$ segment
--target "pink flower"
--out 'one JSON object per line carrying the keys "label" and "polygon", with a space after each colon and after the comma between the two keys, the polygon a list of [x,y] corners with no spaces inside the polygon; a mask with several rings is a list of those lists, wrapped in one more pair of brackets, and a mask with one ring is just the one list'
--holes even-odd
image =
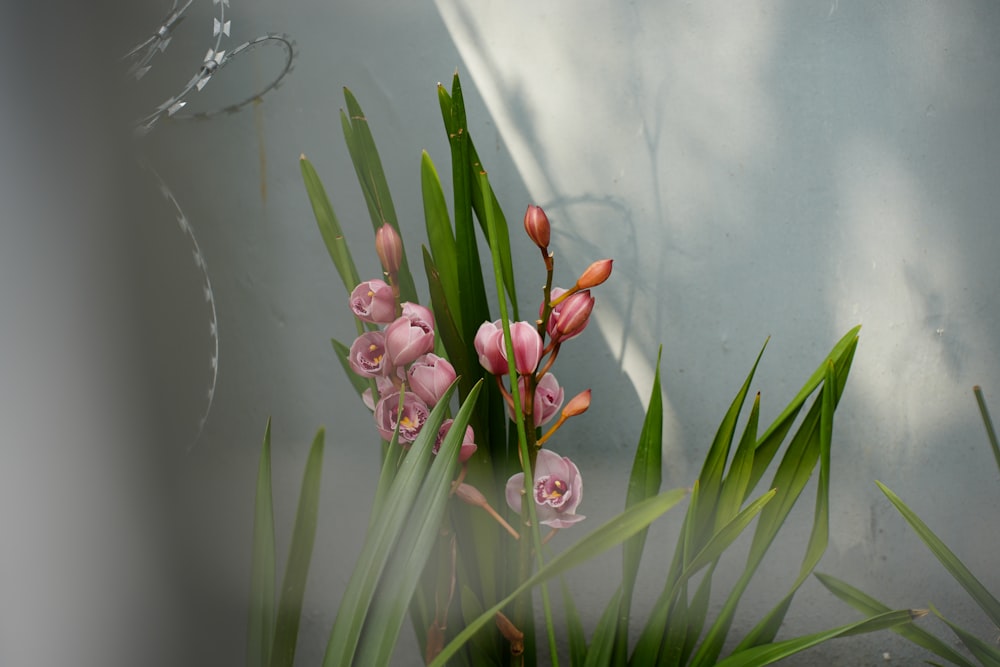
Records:
{"label": "pink flower", "polygon": [[351,309],[358,318],[364,321],[380,324],[392,322],[395,317],[395,298],[392,288],[383,281],[377,279],[360,283],[352,292],[349,299]]}
{"label": "pink flower", "polygon": [[398,422],[399,428],[399,443],[411,444],[417,437],[422,427],[428,418],[430,410],[424,402],[412,392],[405,393],[402,406],[399,405],[400,392],[396,391],[385,395],[377,404],[374,413],[376,427],[384,440],[390,440]]}
{"label": "pink flower", "polygon": [[[481,325],[476,335],[474,343],[481,365],[490,373],[496,375],[505,375],[508,371],[506,348],[503,337],[502,321],[498,320],[492,323],[487,322]],[[533,324],[526,322],[512,322],[510,326],[510,334],[515,357],[515,367],[518,373],[524,375],[534,372],[541,358],[543,343]]]}
{"label": "pink flower", "polygon": [[[536,514],[540,523],[555,528],[566,528],[584,519],[583,515],[574,514],[582,499],[582,480],[578,467],[568,458],[562,457],[547,449],[540,449],[537,454],[534,476],[533,494],[536,505]],[[522,506],[521,500],[524,487],[524,473],[517,473],[508,480],[505,491],[506,499],[512,510],[520,515]]]}
{"label": "pink flower", "polygon": [[474,346],[478,354],[480,363],[491,375],[505,375],[508,371],[508,366],[504,352],[503,335],[499,320],[493,323],[485,322],[479,327],[474,340]]}
{"label": "pink flower", "polygon": [[433,353],[427,353],[414,360],[407,371],[410,389],[430,407],[434,407],[455,379],[456,373],[452,364],[445,359]]}
{"label": "pink flower", "polygon": [[[477,449],[474,439],[474,433],[471,426],[467,426],[460,448],[458,459],[460,463],[465,463],[474,454]],[[438,453],[440,446],[453,424],[454,419],[448,419],[442,424],[437,435],[433,449],[435,455]]]}
{"label": "pink flower", "polygon": [[[558,342],[563,342],[577,336],[586,328],[595,300],[587,289],[573,294],[557,305],[552,309],[547,326],[547,331],[552,340]],[[555,300],[567,291],[561,288],[552,288],[551,293],[551,299]],[[544,303],[540,308],[540,317],[544,309]]]}
{"label": "pink flower", "polygon": [[[397,390],[396,385],[393,381],[392,377],[388,376],[379,376],[375,378],[377,396],[383,396]],[[376,402],[373,398],[371,388],[362,391],[362,400],[368,409],[374,411]],[[397,379],[401,380],[400,374],[402,373],[402,369],[396,368],[395,373]]]}
{"label": "pink flower", "polygon": [[[536,428],[548,422],[557,415],[564,400],[564,391],[552,373],[546,373],[536,385],[535,390],[532,415],[534,424]],[[525,389],[525,378],[521,377],[517,383],[523,396]],[[515,419],[512,408],[508,407],[508,413],[511,419]]]}
{"label": "pink flower", "polygon": [[364,377],[376,377],[388,375],[391,369],[386,353],[386,343],[383,333],[378,331],[361,334],[352,344],[349,355],[349,364],[356,373]]}
{"label": "pink flower", "polygon": [[434,347],[433,316],[428,308],[407,302],[402,305],[402,316],[393,321],[385,330],[385,346],[391,363],[395,366],[404,366],[414,361],[418,357],[432,351]]}

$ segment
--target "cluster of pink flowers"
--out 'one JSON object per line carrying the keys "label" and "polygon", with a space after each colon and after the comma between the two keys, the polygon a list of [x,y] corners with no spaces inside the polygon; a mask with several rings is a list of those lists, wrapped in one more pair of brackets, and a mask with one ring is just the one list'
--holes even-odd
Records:
{"label": "cluster of pink flowers", "polygon": [[[349,363],[354,372],[363,377],[374,379],[376,391],[366,390],[363,396],[366,405],[373,411],[376,428],[383,439],[390,440],[398,428],[398,440],[404,447],[415,441],[433,408],[437,404],[456,377],[455,369],[448,360],[433,353],[435,339],[433,314],[428,308],[412,302],[399,303],[397,290],[381,279],[363,281],[351,292],[350,309],[362,321],[384,326],[380,330],[366,332],[357,337],[350,348]],[[386,223],[376,235],[376,249],[390,280],[394,281],[402,254],[402,243],[395,229]],[[472,428],[467,426],[459,457],[465,463],[476,450]],[[435,452],[450,428],[453,420],[445,420],[436,438]]]}
{"label": "cluster of pink flowers", "polygon": [[[550,370],[563,343],[580,335],[587,326],[595,301],[589,289],[604,282],[611,273],[612,260],[601,260],[591,265],[570,289],[546,288],[546,299],[539,308],[539,319],[534,323],[523,321],[510,323],[509,330],[521,410],[529,424],[537,429],[551,421],[559,413],[564,401],[564,390]],[[541,523],[556,528],[565,528],[583,519],[576,511],[582,499],[583,485],[579,470],[571,460],[546,449],[538,449],[536,456],[533,487],[536,515]],[[477,332],[474,343],[480,364],[497,379],[498,384],[506,399],[511,419],[515,419],[512,389],[508,392],[500,378],[508,376],[510,364],[501,321],[483,323]],[[542,252],[551,283],[554,260],[548,249],[551,234],[548,219],[540,207],[529,206],[524,219],[525,230]],[[590,389],[570,401],[558,422],[536,441],[538,448],[569,417],[579,414],[589,407]],[[506,485],[506,500],[513,511],[521,513],[524,484],[524,473],[512,475]]]}

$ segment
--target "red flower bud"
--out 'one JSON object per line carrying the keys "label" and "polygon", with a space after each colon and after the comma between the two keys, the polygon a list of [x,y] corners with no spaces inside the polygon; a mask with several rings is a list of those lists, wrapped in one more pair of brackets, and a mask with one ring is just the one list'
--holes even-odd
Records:
{"label": "red flower bud", "polygon": [[402,239],[394,227],[387,223],[382,225],[376,233],[375,243],[376,251],[386,273],[392,276],[397,274],[401,265],[403,254]]}
{"label": "red flower bud", "polygon": [[601,284],[607,280],[611,273],[613,260],[609,259],[605,259],[594,262],[585,270],[576,283],[576,287],[581,290],[590,288]]}
{"label": "red flower bud", "polygon": [[528,205],[524,220],[524,225],[526,233],[531,239],[540,249],[544,250],[548,247],[550,240],[550,225],[546,215],[540,207],[533,205]]}

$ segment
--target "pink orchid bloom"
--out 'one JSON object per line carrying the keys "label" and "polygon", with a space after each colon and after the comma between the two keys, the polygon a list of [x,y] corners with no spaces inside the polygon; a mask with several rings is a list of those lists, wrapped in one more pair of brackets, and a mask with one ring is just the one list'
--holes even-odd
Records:
{"label": "pink orchid bloom", "polygon": [[399,429],[398,441],[403,444],[408,444],[414,442],[429,415],[430,411],[426,404],[412,392],[405,393],[401,407],[399,403],[400,393],[396,391],[385,395],[377,404],[374,413],[374,418],[379,435],[385,440],[390,440],[398,423]]}
{"label": "pink orchid bloom", "polygon": [[348,359],[352,370],[363,377],[376,377],[388,375],[392,368],[386,355],[386,344],[384,334],[378,331],[361,334],[352,344]]}
{"label": "pink orchid bloom", "polygon": [[[582,499],[582,479],[578,468],[569,458],[563,457],[547,449],[538,450],[534,472],[533,497],[536,504],[536,514],[540,523],[555,528],[566,528],[584,519],[583,515],[574,513]],[[520,514],[522,506],[521,500],[524,487],[524,473],[517,473],[508,480],[505,490],[507,503],[514,512]]]}
{"label": "pink orchid bloom", "polygon": [[392,288],[383,281],[376,279],[360,283],[352,292],[349,299],[351,310],[361,320],[378,324],[386,324],[393,321],[395,317],[395,298]]}
{"label": "pink orchid bloom", "polygon": [[[536,428],[547,423],[558,414],[564,400],[564,391],[553,374],[546,373],[536,384],[532,412],[533,421]],[[518,382],[522,397],[526,390],[524,377],[521,377]],[[516,420],[512,409],[508,404],[508,414],[512,420]]]}

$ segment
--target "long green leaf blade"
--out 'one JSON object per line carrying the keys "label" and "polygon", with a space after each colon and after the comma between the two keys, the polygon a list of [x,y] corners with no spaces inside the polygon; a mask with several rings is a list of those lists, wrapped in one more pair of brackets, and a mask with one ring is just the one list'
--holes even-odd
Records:
{"label": "long green leaf blade", "polygon": [[[382,163],[365,115],[356,99],[349,89],[344,88],[344,95],[348,113],[341,112],[342,125],[345,129],[345,138],[369,211],[374,231],[378,230],[382,224],[391,224],[402,236]],[[417,293],[406,255],[404,241],[401,265],[398,275],[401,301],[417,302]]]}
{"label": "long green leaf blade", "polygon": [[442,187],[436,170],[428,153],[423,151],[421,161],[421,181],[425,223],[431,255],[440,276],[440,281],[449,307],[456,322],[461,322],[460,285],[459,286],[457,247]]}
{"label": "long green leaf blade", "polygon": [[424,572],[424,567],[435,543],[448,499],[451,484],[457,464],[458,452],[482,384],[480,380],[460,409],[431,466],[410,512],[410,516],[379,584],[379,593],[373,603],[355,660],[360,665],[377,665],[388,664],[405,618],[410,599]]}
{"label": "long green leaf blade", "polygon": [[998,469],[1000,469],[1000,446],[986,402],[982,391],[979,386],[974,386],[973,390],[978,404],[988,439],[992,449]]}
{"label": "long green leaf blade", "polygon": [[963,563],[900,498],[881,482],[876,481],[877,485],[902,515],[925,544],[948,571],[966,590],[996,626],[1000,626],[1000,603],[981,583]]}
{"label": "long green leaf blade", "polygon": [[581,618],[574,602],[572,593],[564,577],[560,577],[560,583],[564,606],[564,611],[570,654],[570,665],[583,665],[587,656],[587,646],[586,637]]}
{"label": "long green leaf blade", "polygon": [[251,585],[247,656],[247,667],[265,667],[269,664],[272,646],[274,625],[275,569],[275,541],[272,496],[271,467],[271,421],[269,417],[266,426],[259,465],[256,489],[251,574]]}
{"label": "long green leaf blade", "polygon": [[[626,502],[626,509],[658,493],[662,482],[662,452],[663,414],[662,393],[660,379],[661,346],[658,353],[649,405],[642,427],[629,480]],[[628,629],[633,591],[648,530],[643,529],[623,543],[623,574],[617,626],[614,638],[613,665],[623,665],[627,662],[628,644]]]}
{"label": "long green leaf blade", "polygon": [[967,631],[963,628],[953,623],[946,618],[935,608],[931,605],[931,610],[943,621],[947,624],[956,635],[975,657],[986,667],[1000,667],[1000,650],[978,638]]}
{"label": "long green leaf blade", "polygon": [[300,166],[306,190],[309,197],[317,224],[329,254],[348,293],[352,291],[361,281],[343,234],[342,230],[322,184],[313,166],[303,154],[300,158]]}
{"label": "long green leaf blade", "polygon": [[[865,615],[872,616],[891,611],[890,607],[869,596],[858,589],[834,577],[817,572],[813,575],[832,593],[837,597]],[[890,629],[910,641],[961,667],[976,667],[973,663],[966,659],[963,655],[952,649],[950,645],[929,632],[913,624],[904,624]]]}
{"label": "long green leaf blade", "polygon": [[324,444],[324,430],[320,429],[314,439],[307,459],[285,572],[283,579],[275,630],[275,637],[270,663],[271,667],[289,667],[293,665],[306,583],[314,542],[318,513]]}
{"label": "long green leaf blade", "polygon": [[423,482],[438,430],[445,417],[449,400],[455,388],[454,382],[432,411],[400,467],[381,509],[382,520],[372,522],[372,529],[367,536],[342,599],[326,650],[323,667],[337,667],[351,664],[378,582],[395,544],[405,525],[409,510]]}
{"label": "long green leaf blade", "polygon": [[875,616],[850,624],[829,630],[775,643],[749,648],[729,656],[716,664],[716,667],[761,667],[775,662],[834,638],[867,633],[888,629],[903,623],[908,623],[925,614],[908,610],[896,610]]}
{"label": "long green leaf blade", "polygon": [[622,589],[620,586],[613,595],[595,628],[587,653],[584,667],[605,667],[612,664],[612,655],[615,649],[616,637],[616,626],[619,615],[619,610],[622,599]]}

